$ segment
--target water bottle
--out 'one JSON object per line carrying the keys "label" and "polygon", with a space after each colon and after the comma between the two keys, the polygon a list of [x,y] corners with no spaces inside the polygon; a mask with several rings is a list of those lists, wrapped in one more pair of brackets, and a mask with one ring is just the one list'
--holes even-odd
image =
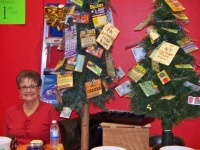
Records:
{"label": "water bottle", "polygon": [[57,145],[59,145],[59,127],[56,120],[52,120],[52,124],[50,128],[50,145],[51,149],[56,149]]}

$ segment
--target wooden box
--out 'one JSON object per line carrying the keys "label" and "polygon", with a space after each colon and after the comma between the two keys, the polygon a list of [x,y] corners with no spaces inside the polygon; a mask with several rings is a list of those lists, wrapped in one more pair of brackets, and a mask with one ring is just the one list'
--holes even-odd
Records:
{"label": "wooden box", "polygon": [[127,150],[148,150],[149,148],[149,132],[150,124],[148,124],[144,126],[139,126],[120,124],[110,123],[106,123],[102,122],[101,125],[103,129],[103,146],[117,146],[125,148]]}

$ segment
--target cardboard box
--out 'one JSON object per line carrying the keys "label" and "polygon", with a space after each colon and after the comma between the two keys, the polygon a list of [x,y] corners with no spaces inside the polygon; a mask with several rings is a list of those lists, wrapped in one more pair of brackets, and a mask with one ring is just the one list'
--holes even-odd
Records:
{"label": "cardboard box", "polygon": [[117,146],[125,148],[127,150],[149,150],[149,129],[151,125],[149,124],[148,124],[144,126],[126,125],[124,124],[106,123],[102,122],[101,125],[103,129],[103,146]]}

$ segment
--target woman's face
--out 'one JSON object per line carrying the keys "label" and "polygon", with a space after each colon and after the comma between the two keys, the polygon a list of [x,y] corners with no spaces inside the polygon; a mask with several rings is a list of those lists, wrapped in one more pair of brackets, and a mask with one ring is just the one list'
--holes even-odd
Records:
{"label": "woman's face", "polygon": [[37,83],[32,80],[28,78],[24,78],[20,84],[19,87],[20,87],[19,90],[21,97],[23,100],[28,101],[38,100],[38,98],[40,94],[40,87],[38,87]]}

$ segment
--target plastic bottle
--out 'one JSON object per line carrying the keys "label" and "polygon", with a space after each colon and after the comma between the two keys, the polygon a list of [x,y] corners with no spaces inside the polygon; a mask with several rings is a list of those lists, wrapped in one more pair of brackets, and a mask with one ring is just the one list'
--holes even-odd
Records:
{"label": "plastic bottle", "polygon": [[56,120],[52,120],[52,124],[50,128],[50,145],[51,149],[56,149],[57,145],[59,145],[59,127]]}

